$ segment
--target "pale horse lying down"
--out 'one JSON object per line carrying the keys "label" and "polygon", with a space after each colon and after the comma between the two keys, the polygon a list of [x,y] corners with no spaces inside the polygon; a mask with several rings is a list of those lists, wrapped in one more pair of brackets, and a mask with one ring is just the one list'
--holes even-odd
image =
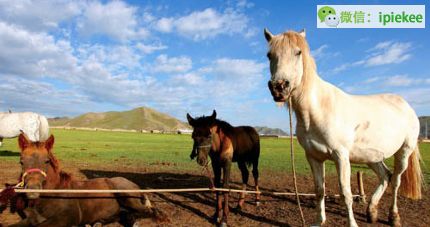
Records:
{"label": "pale horse lying down", "polygon": [[43,116],[36,113],[30,112],[20,112],[14,113],[2,112],[0,115],[0,145],[1,147],[4,138],[14,138],[19,136],[23,132],[27,135],[30,140],[34,142],[41,141],[45,141],[49,136],[49,125],[47,119]]}
{"label": "pale horse lying down", "polygon": [[[393,190],[389,219],[392,225],[400,227],[401,221],[398,213],[397,200],[398,190],[401,185],[401,191],[406,197],[417,199],[421,198],[422,176],[419,160],[420,155],[417,144],[419,129],[419,121],[414,111],[402,97],[391,94],[370,95],[362,96],[348,94],[319,77],[314,60],[310,53],[304,31],[298,33],[291,31],[275,36],[265,29],[265,36],[269,46],[268,56],[270,63],[271,78],[268,85],[275,102],[285,103],[291,96],[292,106],[297,119],[296,133],[299,142],[303,147],[313,173],[318,205],[317,225],[324,224],[326,218],[324,200],[324,160],[331,160],[335,163],[339,177],[339,187],[347,208],[349,226],[357,226],[352,209],[352,195],[350,185],[351,168],[349,163],[360,163],[367,164],[377,175],[379,179],[379,185],[372,196],[367,209],[369,223],[378,221],[377,209],[378,203],[390,182]],[[384,163],[384,160],[394,155],[394,172],[390,171]]]}

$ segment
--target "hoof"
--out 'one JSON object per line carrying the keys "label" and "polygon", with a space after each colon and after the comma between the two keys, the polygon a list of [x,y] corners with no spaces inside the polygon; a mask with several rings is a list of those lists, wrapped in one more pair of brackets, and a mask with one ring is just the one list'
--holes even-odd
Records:
{"label": "hoof", "polygon": [[261,202],[260,201],[256,201],[256,205],[257,207],[261,205]]}
{"label": "hoof", "polygon": [[324,226],[324,223],[313,223],[308,226],[312,227],[319,227]]}
{"label": "hoof", "polygon": [[219,226],[222,227],[227,227],[227,223],[223,221],[224,222],[221,222]]}
{"label": "hoof", "polygon": [[241,211],[242,211],[242,207],[239,205],[237,205],[235,209],[234,207],[234,212],[237,213]]}
{"label": "hoof", "polygon": [[370,210],[368,207],[367,212],[367,222],[370,223],[376,223],[378,220],[378,210],[374,208],[370,208]]}
{"label": "hoof", "polygon": [[400,218],[401,217],[397,214],[398,215],[390,215],[389,218],[389,222],[391,226],[396,227],[400,227],[402,226]]}
{"label": "hoof", "polygon": [[216,223],[221,223],[222,221],[222,217],[220,217],[216,214],[214,214],[212,218],[213,222]]}

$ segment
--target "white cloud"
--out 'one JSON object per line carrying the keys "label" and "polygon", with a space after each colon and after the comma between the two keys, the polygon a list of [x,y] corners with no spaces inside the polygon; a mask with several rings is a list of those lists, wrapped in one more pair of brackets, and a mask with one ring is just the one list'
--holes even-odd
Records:
{"label": "white cloud", "polygon": [[412,46],[411,43],[389,42],[378,43],[372,50],[376,51],[372,55],[372,56],[367,59],[365,65],[368,66],[374,66],[390,64],[397,64],[403,62],[407,60],[411,57],[410,51]]}
{"label": "white cloud", "polygon": [[371,84],[381,80],[382,79],[384,78],[377,76],[369,78],[362,83],[367,84]]}
{"label": "white cloud", "polygon": [[387,86],[392,86],[396,87],[401,86],[410,86],[415,81],[411,78],[410,78],[406,75],[396,75],[391,77],[390,77],[385,80],[384,83]]}
{"label": "white cloud", "polygon": [[155,23],[155,27],[158,31],[167,33],[175,31],[185,37],[198,41],[208,39],[223,34],[231,35],[236,34],[244,33],[245,36],[250,36],[255,34],[254,30],[248,28],[249,19],[246,15],[231,8],[226,9],[224,12],[219,12],[211,8],[208,8],[202,11],[195,11],[188,15],[176,18],[171,17],[169,18],[161,18]]}
{"label": "white cloud", "polygon": [[176,57],[172,57],[170,58],[166,55],[162,54],[157,57],[154,64],[153,65],[151,71],[159,73],[183,73],[189,71],[192,67],[192,60],[188,57],[184,56]]}
{"label": "white cloud", "polygon": [[140,63],[141,55],[133,48],[129,46],[125,45],[106,46],[98,44],[92,45],[82,45],[77,48],[77,53],[82,65],[86,62],[99,62],[101,63],[112,72],[117,72],[127,70],[131,70],[134,68],[140,67]]}
{"label": "white cloud", "polygon": [[237,5],[238,8],[250,8],[254,7],[254,3],[250,2],[249,2],[246,0],[238,0],[236,5]]}
{"label": "white cloud", "polygon": [[148,36],[150,32],[143,28],[138,26],[138,22],[136,16],[137,9],[121,1],[112,1],[104,4],[97,1],[93,1],[88,3],[85,9],[82,17],[79,21],[77,26],[79,32],[87,36],[96,35],[106,35],[116,40],[123,41],[130,39],[142,39]]}
{"label": "white cloud", "polygon": [[43,31],[58,28],[59,24],[60,23],[69,19],[81,13],[81,11],[84,6],[83,2],[79,1],[35,1],[31,0],[23,1],[16,1],[0,0],[0,21],[3,21],[17,25],[31,31]]}
{"label": "white cloud", "polygon": [[168,48],[167,46],[160,43],[147,44],[141,43],[137,43],[135,47],[143,53],[146,54],[150,54],[154,52],[159,50],[163,50]]}
{"label": "white cloud", "polygon": [[363,59],[350,63],[345,63],[339,66],[335,67],[332,71],[332,73],[338,73],[353,67],[360,66],[372,67],[377,66],[383,65],[398,64],[403,62],[411,58],[412,56],[411,52],[412,48],[412,44],[408,42],[400,42],[386,41],[384,42],[380,42],[373,47],[366,51],[371,53]]}
{"label": "white cloud", "polygon": [[156,29],[162,32],[166,32],[167,33],[172,31],[174,26],[174,19],[172,18],[160,18],[156,23]]}
{"label": "white cloud", "polygon": [[68,115],[71,116],[81,113],[89,109],[93,111],[100,111],[104,110],[103,104],[91,101],[89,98],[78,91],[73,89],[67,90],[61,90],[51,84],[46,82],[34,81],[21,78],[9,77],[5,77],[0,84],[0,90],[2,90],[2,95],[0,103],[0,109],[5,110],[10,109],[15,112],[24,111],[36,111],[47,115],[51,117]]}
{"label": "white cloud", "polygon": [[252,81],[259,77],[262,77],[263,73],[262,74],[263,69],[267,67],[266,64],[254,62],[253,60],[241,59],[221,58],[214,61],[213,65],[206,69],[208,73],[209,72],[213,73],[215,77],[219,78],[228,79],[232,79],[247,80]]}
{"label": "white cloud", "polygon": [[75,57],[70,53],[72,48],[69,42],[62,40],[57,41],[51,36],[44,33],[36,33],[27,31],[0,21],[0,50],[0,74],[13,75],[17,75],[23,77],[39,77],[43,76],[60,77],[65,77],[69,74],[64,72],[73,70],[73,66],[77,61]]}
{"label": "white cloud", "polygon": [[188,85],[200,85],[204,83],[204,78],[200,75],[194,72],[190,73],[189,73],[182,75],[177,75],[173,76],[172,80],[174,84],[181,85],[185,84]]}
{"label": "white cloud", "polygon": [[323,53],[327,50],[328,46],[329,45],[325,44],[316,49],[311,51],[311,55],[316,59],[322,58],[321,57],[325,54]]}

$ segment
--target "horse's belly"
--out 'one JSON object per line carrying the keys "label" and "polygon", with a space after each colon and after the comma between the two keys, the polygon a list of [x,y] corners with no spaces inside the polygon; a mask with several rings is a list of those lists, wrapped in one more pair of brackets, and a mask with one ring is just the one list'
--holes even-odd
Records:
{"label": "horse's belly", "polygon": [[382,161],[390,157],[399,150],[404,142],[404,138],[395,139],[379,138],[376,137],[374,138],[363,139],[355,142],[349,151],[350,153],[350,161],[356,163],[373,163]]}
{"label": "horse's belly", "polygon": [[120,207],[118,203],[112,194],[108,194],[104,195],[102,194],[98,194],[93,197],[101,197],[105,196],[107,198],[101,199],[93,199],[85,201],[81,200],[81,208],[83,212],[83,215],[81,224],[93,223],[98,222],[104,223],[108,223],[112,222],[116,220],[120,211]]}

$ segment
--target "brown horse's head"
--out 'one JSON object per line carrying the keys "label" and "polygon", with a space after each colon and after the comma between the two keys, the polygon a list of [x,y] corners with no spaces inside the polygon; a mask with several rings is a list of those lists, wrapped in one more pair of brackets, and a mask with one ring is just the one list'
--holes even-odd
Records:
{"label": "brown horse's head", "polygon": [[[28,189],[42,189],[46,183],[49,171],[52,170],[56,171],[58,167],[58,162],[55,158],[52,153],[52,149],[54,142],[54,138],[52,134],[45,142],[31,142],[23,132],[18,139],[18,143],[21,150],[20,163],[22,167],[22,172],[21,179],[24,185],[23,186]],[[39,197],[39,193],[28,193],[27,196],[30,199],[36,199]]]}
{"label": "brown horse's head", "polygon": [[212,147],[212,135],[211,128],[215,125],[216,121],[216,111],[214,110],[211,116],[205,117],[205,116],[194,119],[187,112],[187,119],[189,123],[193,128],[192,137],[194,141],[193,150],[190,156],[193,160],[197,155],[197,163],[202,166],[207,165],[208,161],[208,154]]}

